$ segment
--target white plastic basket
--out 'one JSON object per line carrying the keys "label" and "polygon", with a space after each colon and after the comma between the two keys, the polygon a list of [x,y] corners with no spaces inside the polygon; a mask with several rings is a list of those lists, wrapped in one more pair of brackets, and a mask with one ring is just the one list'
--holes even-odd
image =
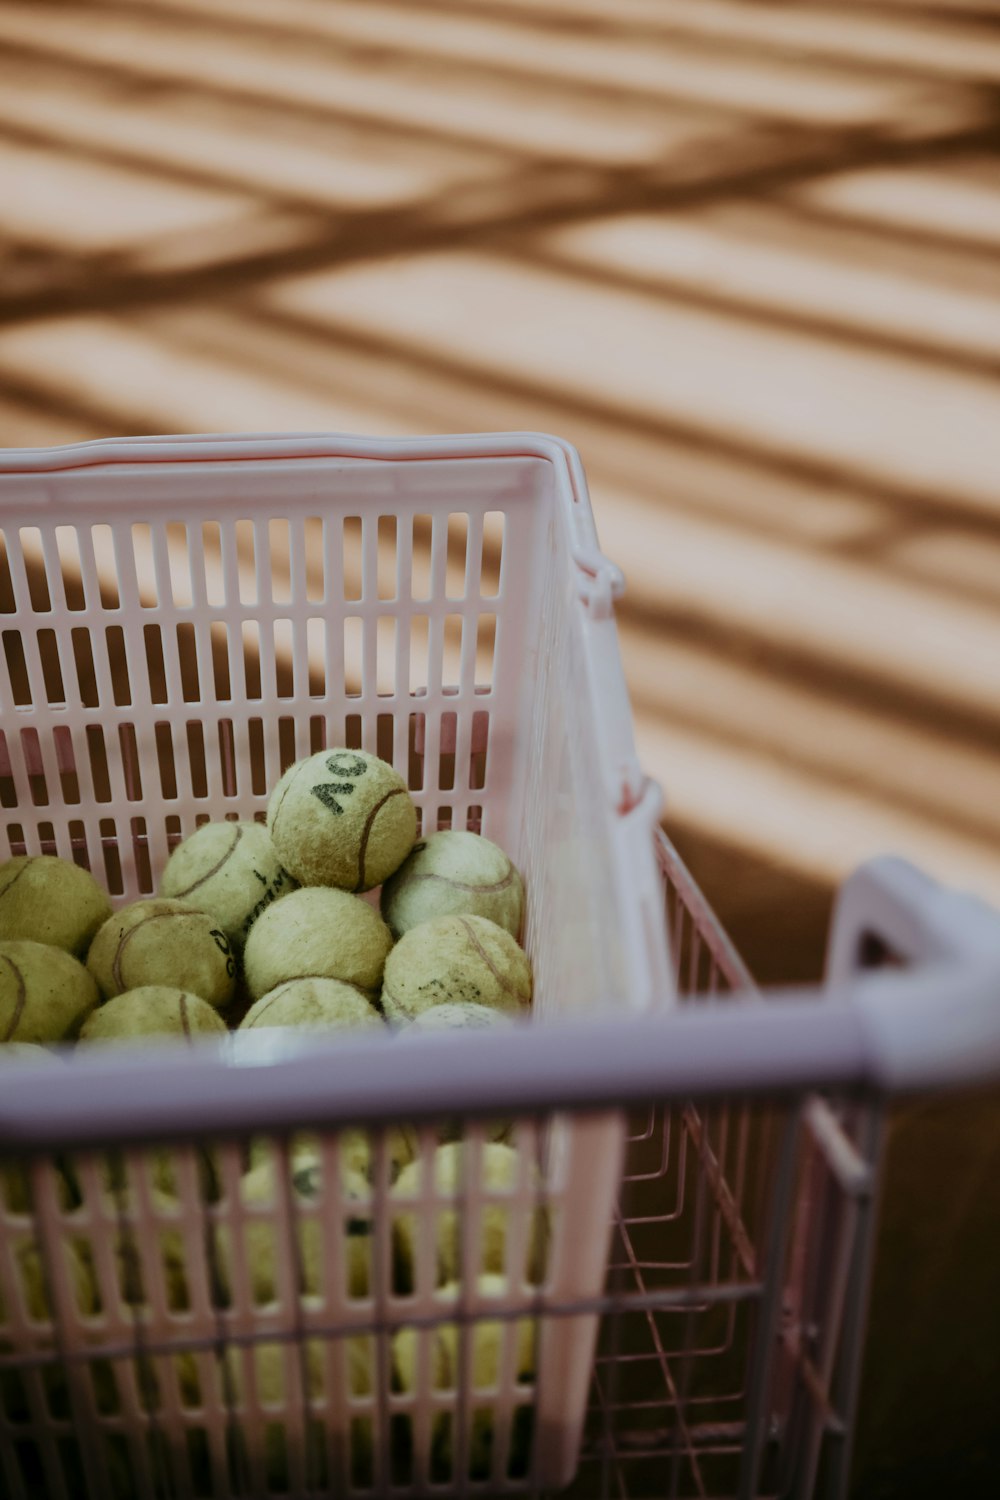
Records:
{"label": "white plastic basket", "polygon": [[[151,893],[171,848],[205,818],[261,818],[271,789],[290,761],[329,745],[357,745],[390,759],[408,780],[424,828],[469,827],[496,839],[523,871],[528,894],[524,941],[535,967],[535,1021],[611,1008],[640,1012],[666,1002],[672,990],[652,833],[661,804],[637,765],[611,607],[620,576],[599,552],[581,468],[572,449],[548,437],[517,435],[396,442],[301,437],[160,439],[8,454],[0,462],[0,528],[4,537],[7,622],[0,659],[0,776],[9,853],[51,852],[88,863],[119,903]],[[546,1189],[553,1228],[546,1289],[567,1305],[599,1294],[623,1144],[622,1118],[609,1113],[550,1132]],[[540,1373],[541,1482],[563,1484],[574,1468],[586,1402],[596,1317],[562,1318],[545,1342]],[[132,1315],[117,1305],[111,1260],[98,1268],[103,1314],[85,1324],[66,1303],[62,1337],[78,1347],[113,1346],[129,1336]],[[80,1174],[92,1236],[110,1238],[114,1229],[96,1170]],[[215,1338],[218,1319],[206,1273],[186,1335]],[[372,1312],[331,1291],[324,1314],[349,1323]],[[412,1315],[441,1319],[431,1283],[417,1289]],[[246,1297],[229,1331],[264,1326]],[[388,1261],[373,1270],[371,1298],[388,1297]],[[149,1315],[161,1333],[179,1327],[163,1300]],[[102,1420],[92,1394],[79,1396],[91,1424]],[[528,1171],[520,1187],[523,1223],[531,1212]],[[252,1123],[254,1077],[245,1075],[247,1123]],[[342,1400],[333,1418],[346,1433],[350,1405]],[[7,1294],[18,1302],[17,1277],[8,1258]]]}

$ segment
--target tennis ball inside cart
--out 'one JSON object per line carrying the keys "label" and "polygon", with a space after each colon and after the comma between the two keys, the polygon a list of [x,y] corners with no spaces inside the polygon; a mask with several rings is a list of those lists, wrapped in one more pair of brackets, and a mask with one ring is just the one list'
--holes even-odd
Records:
{"label": "tennis ball inside cart", "polygon": [[398,868],[412,848],[416,835],[416,810],[402,777],[386,762],[362,750],[333,749],[316,754],[290,766],[276,786],[268,803],[267,826],[280,861],[302,885],[335,886],[345,891],[360,892],[377,887]]}
{"label": "tennis ball inside cart", "polygon": [[[465,1200],[471,1186],[466,1174],[475,1173],[479,1192],[500,1201],[481,1201],[479,1222],[470,1247],[472,1262],[468,1273],[513,1274],[517,1282],[526,1279],[537,1284],[544,1279],[548,1226],[546,1208],[531,1200],[538,1187],[538,1175],[533,1163],[527,1169],[527,1196],[518,1193],[522,1170],[519,1152],[501,1143],[487,1142],[478,1154],[470,1143],[452,1142],[439,1147],[433,1154],[433,1192],[436,1197],[454,1201],[455,1207],[436,1205],[426,1210],[433,1216],[435,1264],[431,1280],[438,1286],[460,1277],[464,1256],[464,1222],[469,1212]],[[403,1212],[404,1201],[421,1196],[425,1161],[419,1157],[403,1169],[393,1188],[393,1241],[396,1282],[406,1292],[420,1283],[418,1261],[421,1249],[421,1212]],[[508,1267],[511,1256],[517,1262]]]}
{"label": "tennis ball inside cart", "polygon": [[[468,1437],[468,1468],[464,1477],[480,1480],[491,1478],[497,1432],[496,1413],[488,1404],[488,1397],[497,1395],[507,1369],[516,1386],[532,1386],[536,1369],[536,1325],[532,1317],[493,1318],[479,1311],[466,1336],[463,1367],[462,1333],[459,1323],[446,1321],[427,1329],[402,1328],[393,1340],[393,1378],[396,1388],[407,1393],[419,1392],[421,1342],[429,1344],[426,1356],[428,1391],[458,1393],[460,1376],[472,1391],[473,1405]],[[528,1469],[531,1406],[519,1402],[513,1409],[508,1452],[501,1464],[502,1476],[522,1474]],[[436,1479],[460,1478],[452,1471],[455,1458],[454,1417],[440,1411],[432,1421],[432,1464]],[[508,1294],[509,1284],[502,1275],[484,1274],[477,1279],[478,1298],[499,1301]],[[441,1291],[440,1303],[459,1302],[461,1285],[453,1281]]]}
{"label": "tennis ball inside cart", "polygon": [[265,826],[254,822],[212,822],[202,825],[173,851],[164,869],[160,884],[160,896],[187,901],[212,915],[225,934],[234,952],[241,952],[252,924],[271,903],[297,888],[297,883],[282,865]]}
{"label": "tennis ball inside cart", "polygon": [[89,872],[70,861],[54,856],[17,856],[0,865],[0,940],[29,940],[57,947],[79,957],[84,956],[94,935],[113,910],[108,896]]}
{"label": "tennis ball inside cart", "polygon": [[80,962],[62,949],[30,940],[0,941],[0,1043],[18,1042],[48,1045],[75,1038],[84,1020],[97,1004],[100,997],[94,978]]}
{"label": "tennis ball inside cart", "polygon": [[285,982],[305,977],[326,977],[369,991],[379,988],[392,936],[376,911],[360,898],[336,889],[314,887],[297,890],[267,909],[251,928],[244,954],[244,973],[251,996],[258,1000]]}
{"label": "tennis ball inside cart", "polygon": [[330,1030],[385,1029],[384,1021],[370,1000],[357,988],[338,980],[319,977],[309,977],[287,981],[275,987],[253,1005],[241,1023],[240,1030],[274,1026],[300,1027]]}
{"label": "tennis ball inside cart", "polygon": [[136,988],[113,997],[91,1012],[80,1031],[80,1043],[117,1042],[139,1044],[153,1040],[181,1040],[190,1044],[199,1036],[228,1034],[225,1023],[214,1008],[195,994],[166,986],[149,985]]}
{"label": "tennis ball inside cart", "polygon": [[87,957],[87,966],[106,999],[145,986],[165,986],[193,993],[217,1009],[226,1008],[234,993],[236,965],[227,937],[215,918],[186,902],[162,897],[135,902],[114,914],[97,932]]}
{"label": "tennis ball inside cart", "polygon": [[520,874],[503,850],[484,836],[461,830],[446,830],[419,840],[398,870],[386,881],[381,894],[381,910],[395,938],[421,923],[442,916],[468,914],[489,918],[517,938],[520,932],[523,911],[524,889]]}
{"label": "tennis ball inside cart", "polygon": [[449,1003],[472,1003],[524,1015],[533,995],[530,961],[509,932],[485,917],[460,915],[435,918],[405,932],[386,960],[381,1004],[389,1021],[402,1026],[433,1006]]}

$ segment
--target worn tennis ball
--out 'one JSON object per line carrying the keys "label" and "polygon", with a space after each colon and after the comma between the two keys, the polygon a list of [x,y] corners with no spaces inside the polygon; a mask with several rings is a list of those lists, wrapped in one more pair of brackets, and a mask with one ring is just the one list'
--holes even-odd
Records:
{"label": "worn tennis ball", "polygon": [[334,749],[307,758],[290,766],[272,792],[267,811],[267,826],[281,862],[302,885],[334,886],[346,891],[364,891],[378,886],[398,868],[412,848],[416,835],[416,811],[403,778],[386,762],[362,750]]}
{"label": "worn tennis ball", "polygon": [[80,962],[62,949],[27,940],[0,941],[0,1043],[19,1042],[52,1044],[75,1037],[83,1021],[99,1001],[99,992],[92,976]]}
{"label": "worn tennis ball", "polygon": [[[14,1269],[19,1305],[31,1320],[44,1323],[51,1320],[58,1305],[53,1295],[45,1260],[35,1238],[20,1240],[14,1247]],[[86,1242],[67,1237],[59,1240],[52,1249],[63,1256],[70,1299],[80,1314],[89,1315],[95,1311],[97,1304],[96,1285],[89,1262]],[[8,1306],[6,1290],[0,1285],[0,1337],[12,1318],[12,1309]]]}
{"label": "worn tennis ball", "polygon": [[381,1005],[389,1022],[402,1026],[433,1006],[449,1003],[474,1003],[522,1014],[530,1003],[532,991],[531,967],[526,955],[507,931],[485,917],[461,915],[435,918],[407,931],[391,951],[385,965]]}
{"label": "worn tennis ball", "polygon": [[164,869],[160,885],[160,896],[184,900],[211,914],[225,934],[234,952],[241,952],[252,924],[272,902],[296,889],[298,884],[281,864],[265,826],[254,822],[216,822],[204,824],[174,850]]}
{"label": "worn tennis ball", "polygon": [[[463,1356],[461,1327],[456,1321],[442,1322],[428,1329],[402,1328],[393,1339],[393,1382],[396,1389],[408,1393],[417,1393],[420,1374],[419,1352],[422,1341],[428,1341],[427,1376],[429,1391],[458,1391],[461,1385],[473,1392],[475,1401],[469,1428],[467,1477],[484,1480],[491,1477],[496,1413],[482,1402],[485,1395],[498,1394],[505,1367],[505,1341],[513,1338],[513,1379],[520,1385],[532,1385],[536,1375],[536,1326],[532,1318],[500,1319],[479,1314],[470,1329]],[[515,1407],[505,1474],[527,1472],[530,1443],[530,1408],[520,1404]],[[452,1477],[454,1428],[444,1412],[437,1413],[432,1424],[432,1464],[439,1477]],[[510,1292],[505,1277],[486,1273],[477,1278],[478,1297],[501,1300]],[[440,1302],[459,1302],[461,1286],[453,1281],[439,1293]]]}
{"label": "worn tennis ball", "polygon": [[95,933],[112,912],[110,898],[89,872],[70,861],[53,856],[17,856],[0,865],[0,940],[30,940],[57,947],[80,957],[84,956]]}
{"label": "worn tennis ball", "polygon": [[107,1001],[92,1012],[80,1030],[80,1041],[86,1043],[108,1042],[141,1043],[153,1040],[184,1040],[190,1044],[197,1036],[227,1034],[227,1026],[213,1007],[193,993],[160,985],[148,985],[127,991]]}
{"label": "worn tennis ball", "polygon": [[343,891],[316,887],[297,890],[267,909],[251,928],[244,954],[244,973],[251,995],[258,1001],[278,986],[294,979],[324,977],[374,991],[381,981],[387,953],[391,946],[391,933],[370,904]]}
{"label": "worn tennis ball", "polygon": [[227,937],[214,918],[186,902],[162,897],[135,902],[114,914],[97,932],[87,957],[87,966],[106,999],[139,987],[164,986],[193,993],[217,1009],[224,1008],[233,996],[236,967]]}
{"label": "worn tennis ball", "polygon": [[[295,1227],[294,1251],[289,1243],[288,1227],[278,1220],[280,1167],[276,1158],[265,1160],[242,1177],[240,1188],[241,1203],[246,1210],[266,1210],[265,1216],[247,1216],[244,1232],[245,1258],[253,1303],[258,1305],[272,1302],[280,1296],[278,1264],[290,1254],[293,1258],[292,1277],[299,1293],[331,1298],[368,1296],[370,1287],[372,1215],[371,1189],[363,1177],[349,1168],[341,1171],[340,1196],[345,1208],[341,1246],[340,1286],[329,1285],[337,1263],[328,1245],[325,1208],[322,1217],[299,1215],[320,1205],[329,1185],[324,1183],[323,1162],[318,1151],[305,1144],[291,1150],[289,1165]],[[226,1297],[232,1295],[234,1263],[231,1228],[221,1225],[218,1236],[220,1272]]]}
{"label": "worn tennis ball", "polygon": [[240,1030],[274,1026],[285,1026],[335,1030],[384,1029],[386,1024],[369,999],[358,989],[339,980],[311,977],[290,980],[275,987],[253,1005],[242,1022]]}
{"label": "worn tennis ball", "polygon": [[[244,1350],[233,1344],[227,1348],[223,1365],[227,1405],[247,1416],[243,1429],[247,1442],[263,1451],[268,1489],[283,1493],[292,1491],[289,1452],[296,1429],[290,1418],[294,1409],[305,1428],[305,1444],[313,1466],[324,1461],[326,1444],[309,1410],[322,1401],[336,1408],[344,1397],[349,1401],[370,1397],[374,1389],[375,1343],[369,1335],[328,1339],[308,1338],[256,1344]],[[350,1447],[351,1483],[370,1487],[373,1439],[371,1418],[349,1416],[342,1435]],[[305,1315],[323,1314],[323,1304],[314,1298],[303,1298],[302,1305]],[[281,1307],[274,1305],[261,1309],[261,1318],[281,1318]],[[256,1388],[254,1405],[246,1407],[248,1376]],[[334,1349],[331,1379],[329,1350]]]}
{"label": "worn tennis ball", "polygon": [[[166,1221],[154,1223],[153,1218],[137,1214],[139,1200],[129,1188],[119,1186],[117,1190],[104,1192],[104,1213],[111,1223],[108,1230],[116,1259],[117,1291],[122,1302],[129,1306],[151,1306],[153,1299],[152,1277],[158,1278],[167,1307],[174,1312],[188,1311],[191,1307],[185,1239],[178,1221],[180,1206],[177,1198],[155,1186],[150,1187],[149,1200],[153,1212]],[[145,1250],[145,1261],[140,1248],[140,1239]]]}
{"label": "worn tennis ball", "polygon": [[[2,1099],[6,1065],[31,1069],[37,1066],[50,1069],[49,1086],[58,1091],[61,1073],[66,1061],[49,1049],[34,1043],[9,1043],[0,1048],[0,1097]],[[26,1213],[31,1211],[32,1199],[31,1177],[26,1159],[13,1157],[0,1171],[0,1187],[7,1212]],[[79,1202],[79,1194],[67,1173],[65,1165],[61,1160],[58,1165],[58,1196],[61,1207],[66,1211]]]}
{"label": "worn tennis ball", "polygon": [[[509,1027],[513,1019],[510,1014],[490,1007],[468,1002],[456,1002],[437,1005],[421,1012],[398,1032],[399,1039],[434,1031],[486,1031]],[[481,1125],[485,1139],[491,1141],[505,1141],[511,1136],[514,1124],[512,1118],[485,1120]],[[463,1133],[463,1120],[455,1118],[444,1120],[438,1128],[438,1138],[443,1143],[460,1139]]]}
{"label": "worn tennis ball", "polygon": [[441,916],[469,914],[490,918],[517,939],[521,928],[525,890],[519,872],[503,850],[486,838],[464,830],[440,831],[418,841],[399,869],[385,882],[381,895],[381,912],[396,939],[418,924]]}
{"label": "worn tennis ball", "polygon": [[[469,1273],[507,1274],[507,1242],[511,1211],[504,1203],[482,1202],[477,1244],[472,1247],[474,1260]],[[429,1209],[435,1219],[436,1285],[442,1285],[461,1276],[464,1209],[459,1205],[454,1208]],[[517,1192],[521,1171],[518,1152],[503,1144],[492,1142],[483,1144],[478,1171],[480,1190],[488,1195],[512,1195]],[[395,1271],[398,1287],[406,1292],[416,1285],[420,1236],[419,1213],[393,1212],[393,1236]],[[441,1198],[459,1198],[466,1192],[464,1142],[454,1142],[438,1147],[433,1156],[434,1193]],[[524,1236],[524,1264],[512,1267],[515,1279],[538,1283],[543,1280],[547,1238],[547,1214],[540,1204],[531,1209],[531,1223]],[[424,1163],[419,1158],[403,1169],[392,1189],[394,1202],[420,1196]],[[538,1173],[532,1165],[528,1181],[537,1191]],[[513,1212],[522,1216],[526,1210],[520,1198]]]}

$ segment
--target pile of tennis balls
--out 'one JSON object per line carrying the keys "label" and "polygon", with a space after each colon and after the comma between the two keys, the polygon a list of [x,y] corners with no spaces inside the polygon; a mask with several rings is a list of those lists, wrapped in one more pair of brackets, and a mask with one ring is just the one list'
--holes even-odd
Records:
{"label": "pile of tennis balls", "polygon": [[[18,857],[0,866],[0,1041],[20,1051],[76,1040],[81,1046],[178,1040],[265,1027],[319,1028],[330,1034],[390,1027],[394,1030],[489,1029],[528,1012],[532,996],[532,967],[518,941],[524,914],[524,882],[507,854],[487,838],[465,831],[441,831],[417,840],[417,812],[404,781],[389,764],[365,751],[345,748],[326,750],[289,766],[269,797],[265,823],[206,822],[172,852],[155,895],[113,912],[107,895],[87,871],[54,856]],[[369,1296],[371,1161],[366,1137],[356,1131],[341,1137],[342,1197],[356,1205],[349,1229],[348,1293]],[[480,1164],[487,1191],[513,1192],[519,1180],[519,1155],[508,1143],[510,1121],[488,1123]],[[402,1204],[422,1191],[415,1133],[402,1124],[386,1133],[394,1193]],[[507,1213],[495,1203],[483,1210],[480,1290],[504,1287]],[[261,1225],[246,1232],[248,1268],[254,1299],[264,1305],[278,1296],[274,1237]],[[437,1215],[434,1280],[444,1295],[458,1295],[459,1215],[448,1210]],[[393,1219],[394,1289],[406,1292],[418,1281],[415,1214],[397,1213]],[[276,1160],[263,1145],[252,1149],[240,1191],[245,1206],[276,1201]],[[436,1193],[458,1193],[464,1147],[457,1127],[444,1125],[432,1168]],[[318,1219],[300,1223],[300,1294],[308,1299],[322,1290],[323,1250]],[[300,1136],[287,1156],[295,1194],[304,1202],[317,1195],[318,1143]],[[540,1212],[527,1239],[525,1279],[542,1279],[546,1231]],[[412,1388],[412,1335],[399,1334],[394,1348],[393,1379],[398,1389]],[[179,1233],[173,1255],[165,1238],[168,1300],[183,1306],[183,1255]],[[163,1203],[177,1188],[168,1152],[154,1156],[154,1191]],[[502,1324],[483,1324],[484,1365],[495,1365]],[[231,1248],[219,1231],[220,1294],[227,1297]],[[24,1210],[24,1184],[5,1183],[9,1210]],[[121,1195],[124,1181],[110,1171],[107,1191]],[[363,896],[381,887],[378,908]],[[208,1170],[204,1190],[216,1191]]]}

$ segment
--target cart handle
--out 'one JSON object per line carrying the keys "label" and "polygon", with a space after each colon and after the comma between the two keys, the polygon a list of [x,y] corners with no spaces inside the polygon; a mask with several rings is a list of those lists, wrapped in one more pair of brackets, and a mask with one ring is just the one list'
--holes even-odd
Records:
{"label": "cart handle", "polygon": [[899,965],[920,965],[942,961],[1000,957],[1000,913],[970,893],[946,888],[916,867],[898,856],[881,856],[864,863],[841,885],[834,907],[827,954],[826,983],[836,989],[866,969],[887,961]]}
{"label": "cart handle", "polygon": [[41,1069],[0,1062],[0,1151],[51,1150],[174,1139],[197,1136],[274,1132],[454,1116],[620,1108],[658,1100],[805,1091],[823,1087],[881,1093],[954,1087],[1000,1080],[1000,962],[1000,958],[968,964],[934,963],[914,972],[885,971],[859,978],[833,996],[799,988],[751,1005],[717,999],[646,1017],[563,1021],[493,1031],[486,1046],[476,1033],[366,1034],[334,1041],[281,1029],[207,1041],[195,1048],[97,1049],[76,1055],[69,1068],[53,1058],[51,1089]]}

